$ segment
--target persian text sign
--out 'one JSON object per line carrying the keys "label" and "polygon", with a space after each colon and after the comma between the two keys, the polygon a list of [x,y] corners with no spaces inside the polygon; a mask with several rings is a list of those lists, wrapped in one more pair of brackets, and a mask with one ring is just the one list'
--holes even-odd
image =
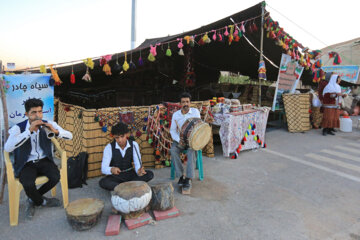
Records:
{"label": "persian text sign", "polygon": [[357,83],[359,75],[360,66],[355,66],[324,66],[322,67],[323,71],[328,72],[334,72],[339,75],[342,79],[343,80],[352,83]]}
{"label": "persian text sign", "polygon": [[30,98],[35,98],[40,99],[44,102],[43,113],[43,119],[49,120],[53,120],[54,116],[54,87],[49,85],[49,80],[52,74],[19,74],[17,75],[2,75],[5,84],[6,97],[9,123],[10,127],[26,119],[24,102]]}
{"label": "persian text sign", "polygon": [[290,55],[283,54],[282,55],[279,72],[278,77],[276,84],[276,88],[274,96],[272,111],[278,110],[283,108],[282,101],[282,94],[285,93],[294,93],[295,90],[304,68],[300,66],[297,62],[292,60]]}

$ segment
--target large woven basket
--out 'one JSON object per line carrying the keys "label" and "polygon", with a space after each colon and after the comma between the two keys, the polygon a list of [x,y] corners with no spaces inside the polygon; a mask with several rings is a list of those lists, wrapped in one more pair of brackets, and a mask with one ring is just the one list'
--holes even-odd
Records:
{"label": "large woven basket", "polygon": [[307,93],[303,94],[283,94],[283,99],[289,132],[302,132],[307,131],[311,129],[309,108],[310,110],[310,94]]}

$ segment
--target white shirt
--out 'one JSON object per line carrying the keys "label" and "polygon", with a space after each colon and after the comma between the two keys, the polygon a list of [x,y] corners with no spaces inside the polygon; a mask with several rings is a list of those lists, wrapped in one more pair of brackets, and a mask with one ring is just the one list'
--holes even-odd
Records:
{"label": "white shirt", "polygon": [[[112,158],[112,150],[111,143],[110,143],[108,144],[107,144],[104,150],[102,161],[101,170],[103,174],[110,175],[112,174],[111,171],[110,163]],[[140,161],[141,163],[141,155],[139,150],[139,146],[137,142],[133,141],[133,148],[134,146],[133,153],[133,160],[135,167],[135,172],[137,173],[141,166]],[[131,147],[129,141],[127,141],[127,144],[123,150],[120,146],[119,146],[117,142],[115,142],[115,148],[120,150],[122,157],[125,157],[126,150]]]}
{"label": "white shirt", "polygon": [[[34,131],[32,134],[30,131],[30,124],[28,120],[24,133],[21,133],[18,125],[14,125],[9,131],[9,137],[4,147],[5,151],[10,152],[14,151],[15,149],[19,147],[23,144],[31,137],[31,145],[32,149],[27,161],[31,161],[44,158],[45,156],[43,151],[40,146],[39,139],[39,134],[40,130]],[[48,121],[55,129],[59,131],[58,138],[68,139],[72,139],[72,133],[61,128],[57,123],[52,121]]]}
{"label": "white shirt", "polygon": [[179,142],[180,140],[180,132],[181,128],[185,121],[189,118],[201,118],[199,110],[195,108],[190,108],[187,114],[182,114],[181,109],[177,111],[173,114],[172,119],[170,130],[170,132],[171,136],[174,141]]}

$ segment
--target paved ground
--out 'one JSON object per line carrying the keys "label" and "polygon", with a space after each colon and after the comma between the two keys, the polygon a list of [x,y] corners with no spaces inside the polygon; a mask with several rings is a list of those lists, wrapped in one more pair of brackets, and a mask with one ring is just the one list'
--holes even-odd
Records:
{"label": "paved ground", "polygon": [[[262,240],[349,239],[360,239],[360,130],[354,129],[354,133],[338,133],[334,136],[322,136],[319,129],[304,133],[289,133],[283,129],[267,131],[266,141],[269,148],[252,151],[242,152],[239,159],[233,160],[221,156],[221,146],[216,146],[216,159],[204,158],[204,170],[205,178],[204,182],[194,181],[192,196],[184,196],[176,192],[176,205],[181,212],[179,217],[161,221],[130,231],[122,223],[120,235],[113,237],[105,237],[104,233],[111,206],[109,194],[98,186],[99,178],[88,180],[89,185],[81,189],[69,190],[70,201],[87,197],[95,197],[105,201],[105,208],[100,223],[92,229],[84,232],[75,232],[67,222],[64,209],[40,209],[32,221],[26,221],[24,217],[25,199],[23,192],[20,205],[19,226],[9,227],[7,194],[4,203],[0,207],[0,239],[160,239],[229,239]],[[155,170],[155,181],[169,181],[170,169]],[[58,198],[62,197],[59,189]]]}

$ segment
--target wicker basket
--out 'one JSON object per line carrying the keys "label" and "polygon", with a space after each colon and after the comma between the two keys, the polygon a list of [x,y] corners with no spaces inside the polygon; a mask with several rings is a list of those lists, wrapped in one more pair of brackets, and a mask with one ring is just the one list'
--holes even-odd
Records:
{"label": "wicker basket", "polygon": [[310,110],[310,94],[306,93],[307,94],[283,94],[283,99],[289,132],[302,132],[307,131],[311,129],[309,108]]}

